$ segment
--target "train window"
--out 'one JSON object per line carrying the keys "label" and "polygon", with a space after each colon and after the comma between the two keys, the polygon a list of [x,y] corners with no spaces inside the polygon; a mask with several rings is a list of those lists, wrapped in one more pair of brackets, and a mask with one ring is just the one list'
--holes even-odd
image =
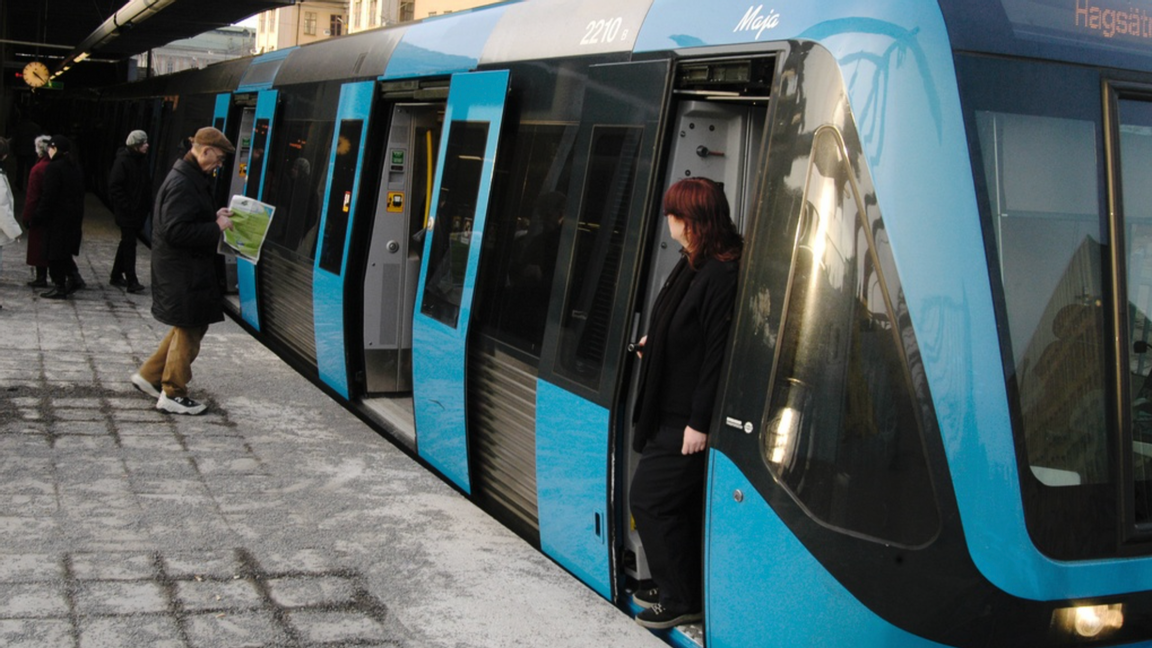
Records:
{"label": "train window", "polygon": [[1114,555],[1118,544],[1115,402],[1117,397],[1115,340],[1109,259],[1121,255],[1111,247],[1104,200],[1100,76],[1097,70],[1044,63],[960,56],[957,69],[966,106],[976,183],[987,241],[1017,457],[1024,517],[1031,539],[1039,550],[1055,559],[1079,559]]}
{"label": "train window", "polygon": [[465,276],[471,243],[473,221],[476,210],[490,125],[485,122],[452,121],[447,141],[427,269],[421,312],[453,328],[457,326]]}
{"label": "train window", "polygon": [[605,356],[610,315],[621,264],[627,216],[633,190],[643,131],[642,127],[594,127],[591,141],[588,168],[580,203],[580,211],[576,227],[576,237],[562,316],[556,372],[593,390],[598,390]]}
{"label": "train window", "polygon": [[324,230],[322,238],[319,267],[337,275],[341,273],[348,225],[352,207],[352,195],[354,188],[361,144],[361,135],[363,128],[363,120],[341,120],[339,129]]}
{"label": "train window", "polygon": [[252,138],[252,146],[248,166],[249,172],[245,187],[245,195],[252,198],[259,198],[262,174],[264,169],[266,148],[270,127],[270,121],[266,118],[261,118],[256,120]]}
{"label": "train window", "polygon": [[763,426],[763,452],[771,471],[813,517],[840,529],[912,547],[929,541],[937,532],[939,521],[917,406],[900,334],[876,246],[878,217],[867,214],[841,138],[833,128],[823,128],[816,133],[809,163],[790,288],[778,347],[780,355]]}
{"label": "train window", "polygon": [[[976,113],[978,135],[983,145],[983,162],[994,221],[1000,267],[1021,404],[1027,462],[1034,477],[1045,486],[1058,488],[1087,483],[1103,483],[1109,479],[1105,389],[1106,373],[1102,271],[1102,239],[1097,178],[1096,128],[1092,122],[1074,119],[983,111]],[[1061,164],[1035,164],[1036,160],[1061,160]]]}
{"label": "train window", "polygon": [[1119,152],[1124,228],[1128,310],[1128,362],[1132,392],[1131,412],[1133,429],[1132,451],[1130,457],[1134,487],[1133,500],[1135,525],[1152,524],[1152,186],[1146,180],[1148,169],[1152,167],[1152,102],[1121,98],[1118,102],[1119,120]]}

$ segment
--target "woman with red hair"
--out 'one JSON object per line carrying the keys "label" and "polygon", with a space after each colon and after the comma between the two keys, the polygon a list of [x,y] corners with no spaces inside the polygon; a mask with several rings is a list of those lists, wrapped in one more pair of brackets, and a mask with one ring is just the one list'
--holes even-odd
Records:
{"label": "woman with red hair", "polygon": [[644,609],[635,620],[648,628],[666,628],[702,620],[702,518],[708,432],[735,299],[738,267],[743,241],[731,219],[727,200],[720,185],[706,178],[688,178],[671,185],[664,197],[664,210],[671,236],[683,247],[682,255],[655,301],[647,335],[639,341],[643,359],[634,418],[633,448],[642,455],[631,484],[630,505],[655,587],[635,592],[633,599]]}

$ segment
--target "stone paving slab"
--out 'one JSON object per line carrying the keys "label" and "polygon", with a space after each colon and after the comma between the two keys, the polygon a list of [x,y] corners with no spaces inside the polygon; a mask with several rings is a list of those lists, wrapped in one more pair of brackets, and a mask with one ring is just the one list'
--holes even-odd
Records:
{"label": "stone paving slab", "polygon": [[[106,211],[90,195],[80,267],[89,286],[66,301],[44,300],[25,285],[24,240],[4,248],[0,268],[0,618],[0,645],[12,648],[134,648],[399,646],[417,648],[660,646],[664,644],[473,505],[303,379],[231,321],[211,326],[193,370],[192,395],[211,406],[203,417],[181,417],[161,413],[127,381],[130,373],[152,352],[167,329],[150,317],[150,294],[130,295],[106,283],[117,240]],[[146,284],[149,255],[142,245],[138,262]]]}

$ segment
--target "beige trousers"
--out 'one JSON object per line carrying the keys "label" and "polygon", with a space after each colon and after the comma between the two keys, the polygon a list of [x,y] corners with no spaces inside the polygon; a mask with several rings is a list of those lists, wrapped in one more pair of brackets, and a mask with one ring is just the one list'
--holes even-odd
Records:
{"label": "beige trousers", "polygon": [[191,365],[199,353],[201,342],[209,326],[205,325],[200,327],[173,327],[164,338],[156,351],[142,366],[139,370],[140,375],[153,385],[160,384],[164,393],[170,398],[187,396],[187,385],[192,377]]}

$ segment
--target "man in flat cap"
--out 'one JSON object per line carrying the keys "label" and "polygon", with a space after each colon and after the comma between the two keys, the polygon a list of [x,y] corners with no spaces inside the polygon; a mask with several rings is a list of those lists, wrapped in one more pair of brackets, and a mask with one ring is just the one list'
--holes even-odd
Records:
{"label": "man in flat cap", "polygon": [[159,321],[172,327],[155,352],[130,379],[137,388],[157,399],[156,409],[177,414],[199,415],[208,407],[188,397],[187,384],[192,376],[191,365],[198,354],[201,341],[210,324],[224,320],[220,291],[215,272],[216,248],[222,232],[232,227],[231,212],[228,208],[215,209],[211,179],[234,147],[222,132],[206,126],[196,132],[190,152],[177,161],[158,190],[153,208],[152,274],[153,316]]}
{"label": "man in flat cap", "polygon": [[137,240],[152,207],[151,180],[147,159],[149,146],[147,134],[141,130],[134,130],[127,136],[126,145],[118,150],[109,175],[108,188],[116,223],[121,231],[121,237],[112,268],[110,284],[124,288],[131,293],[143,292],[146,288],[139,282],[136,271],[136,252]]}

